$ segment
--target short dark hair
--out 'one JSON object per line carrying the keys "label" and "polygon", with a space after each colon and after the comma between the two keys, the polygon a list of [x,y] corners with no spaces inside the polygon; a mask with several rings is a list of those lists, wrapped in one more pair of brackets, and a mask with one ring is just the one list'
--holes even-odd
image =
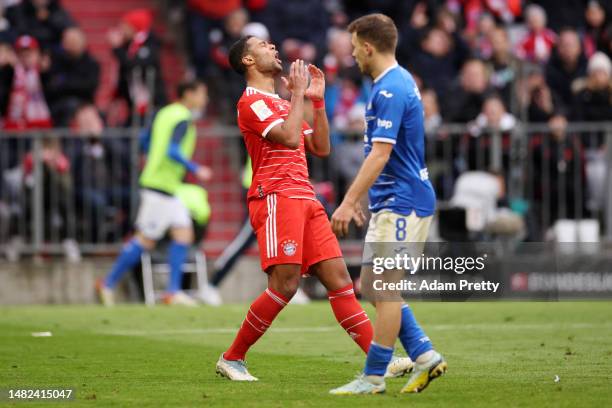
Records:
{"label": "short dark hair", "polygon": [[190,80],[184,80],[180,82],[177,86],[176,90],[178,99],[179,98],[183,98],[184,95],[188,92],[193,91],[195,90],[201,86],[205,86],[204,82],[198,79],[192,79]]}
{"label": "short dark hair", "polygon": [[246,71],[246,66],[243,64],[242,59],[248,50],[248,40],[254,36],[248,35],[243,37],[237,41],[230,47],[229,52],[229,62],[232,68],[238,73],[243,75]]}
{"label": "short dark hair", "polygon": [[372,44],[379,52],[386,53],[394,53],[397,45],[398,35],[397,28],[391,18],[383,14],[377,13],[363,16],[355,20],[349,24],[348,29],[349,33],[355,33],[358,38]]}

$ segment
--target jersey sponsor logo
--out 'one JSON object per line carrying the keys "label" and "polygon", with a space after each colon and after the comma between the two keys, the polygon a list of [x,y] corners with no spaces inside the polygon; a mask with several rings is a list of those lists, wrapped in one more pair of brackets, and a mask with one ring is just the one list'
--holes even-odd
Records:
{"label": "jersey sponsor logo", "polygon": [[377,127],[380,127],[385,129],[389,129],[393,127],[393,122],[389,120],[379,119],[381,118],[377,119]]}
{"label": "jersey sponsor logo", "polygon": [[422,168],[424,169],[420,169],[419,173],[421,181],[425,181],[429,179],[428,169],[426,168]]}
{"label": "jersey sponsor logo", "polygon": [[393,97],[393,93],[391,93],[386,90],[382,90],[378,93],[381,95],[387,98],[391,98]]}
{"label": "jersey sponsor logo", "polygon": [[272,110],[268,107],[264,100],[257,100],[250,105],[250,107],[259,119],[261,121],[263,121],[273,115],[273,114]]}
{"label": "jersey sponsor logo", "polygon": [[286,240],[281,243],[281,247],[283,251],[283,253],[287,256],[292,256],[296,253],[297,249],[297,244],[298,243],[293,240]]}

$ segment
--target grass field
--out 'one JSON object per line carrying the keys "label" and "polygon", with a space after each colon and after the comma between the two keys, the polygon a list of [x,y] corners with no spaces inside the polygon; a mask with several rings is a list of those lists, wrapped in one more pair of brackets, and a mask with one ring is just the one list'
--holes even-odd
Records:
{"label": "grass field", "polygon": [[[522,303],[417,303],[412,306],[428,334],[449,362],[449,372],[420,395],[398,395],[406,379],[389,380],[386,395],[355,397],[333,397],[326,394],[329,389],[345,383],[361,370],[364,356],[336,324],[326,302],[303,306],[289,306],[248,356],[250,371],[261,379],[258,383],[232,383],[215,375],[214,365],[219,355],[230,342],[246,310],[244,305],[190,309],[178,308],[127,306],[112,309],[90,306],[0,307],[0,387],[75,387],[76,400],[64,403],[40,402],[41,406],[126,406],[149,407],[224,406],[301,407],[351,406],[470,407],[488,406],[555,407],[612,406],[612,302]],[[53,337],[32,337],[31,332],[52,331]],[[19,402],[15,406],[28,406],[34,404]]]}

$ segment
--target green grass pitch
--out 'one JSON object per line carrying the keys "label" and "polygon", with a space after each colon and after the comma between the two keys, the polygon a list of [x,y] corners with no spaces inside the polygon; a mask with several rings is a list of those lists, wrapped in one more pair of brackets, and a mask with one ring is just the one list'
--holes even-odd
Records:
{"label": "green grass pitch", "polygon": [[[413,305],[416,315],[435,344],[448,360],[450,371],[420,395],[398,395],[406,379],[388,380],[386,395],[339,397],[327,395],[328,390],[346,382],[361,370],[365,357],[336,323],[326,301],[303,306],[289,305],[248,355],[249,369],[261,380],[257,383],[233,383],[215,375],[214,365],[219,355],[230,342],[247,309],[246,305],[231,305],[218,308],[203,307],[194,309],[159,307],[125,306],[109,309],[93,306],[0,307],[0,388],[29,387],[75,387],[76,400],[68,402],[38,402],[38,406],[188,407],[192,406],[267,407],[403,406],[408,407],[597,407],[612,406],[612,302],[525,303],[521,302],[479,303],[417,303]],[[53,337],[32,337],[31,332],[52,331]],[[17,401],[14,406],[36,405]]]}

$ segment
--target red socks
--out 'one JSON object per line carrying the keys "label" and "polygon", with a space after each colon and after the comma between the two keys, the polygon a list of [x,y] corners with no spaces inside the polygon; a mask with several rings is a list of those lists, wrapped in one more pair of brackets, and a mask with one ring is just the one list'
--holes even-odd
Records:
{"label": "red socks", "polygon": [[[241,326],[233,343],[224,354],[224,358],[228,360],[244,360],[247,351],[265,332],[279,313],[286,305],[288,301],[281,295],[268,288],[253,302]],[[328,292],[329,301],[336,319],[363,351],[367,354],[373,335],[373,329],[368,317],[355,296],[352,284],[338,290]]]}
{"label": "red socks", "polygon": [[352,283],[345,287],[337,290],[328,292],[329,301],[335,316],[337,320],[350,336],[367,355],[373,336],[373,328],[367,315],[356,298],[354,292]]}
{"label": "red socks", "polygon": [[278,314],[287,304],[288,300],[281,295],[268,288],[253,302],[240,328],[234,341],[228,350],[224,354],[224,358],[228,360],[244,360],[247,351],[265,332]]}

